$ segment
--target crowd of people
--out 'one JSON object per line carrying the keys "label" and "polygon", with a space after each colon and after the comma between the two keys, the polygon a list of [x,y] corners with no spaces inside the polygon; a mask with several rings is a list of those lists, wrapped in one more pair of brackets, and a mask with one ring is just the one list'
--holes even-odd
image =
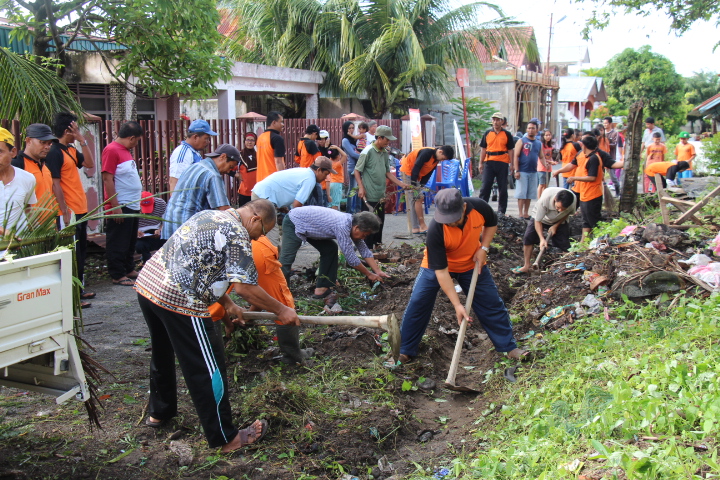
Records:
{"label": "crowd of people", "polygon": [[[607,118],[592,131],[564,130],[556,147],[553,134],[533,118],[523,133],[513,137],[501,112],[492,115],[492,127],[482,136],[480,159],[483,184],[478,198],[463,198],[458,189],[447,188],[436,193],[434,218],[426,224],[423,212],[425,186],[439,163],[456,155],[450,146],[417,148],[400,159],[399,173],[393,172],[388,144],[397,139],[390,127],[373,123],[344,122],[340,142],[333,142],[328,132],[310,124],[296,146],[295,167],[287,168],[283,116],[270,111],[263,134],[245,133],[241,148],[226,143],[203,155],[215,133],[204,119],[190,122],[185,139],[173,150],[169,162],[169,201],[144,190],[132,152],[145,133],[139,122],[125,122],[102,152],[101,167],[104,196],[107,268],[113,285],[133,286],[151,335],[150,394],[146,425],[157,429],[177,414],[176,356],[209,444],[228,452],[258,441],[267,433],[268,423],[260,419],[241,430],[232,421],[221,333],[214,322],[221,322],[227,335],[244,322],[243,311],[228,294],[234,292],[249,303],[252,309],[275,313],[281,362],[301,364],[314,353],[300,346],[295,300],[288,285],[299,248],[306,242],[319,252],[319,267],[312,299],[326,299],[336,286],[340,258],[374,283],[388,278],[371,251],[382,242],[387,185],[399,188],[405,195],[413,233],[426,235],[424,257],[402,320],[399,364],[414,361],[440,289],[454,306],[458,322],[471,321],[455,289],[454,280],[467,295],[475,284],[473,309],[496,349],[519,361],[529,355],[515,343],[509,316],[486,263],[489,248],[497,231],[498,216],[506,214],[509,178],[515,181],[519,215],[528,222],[524,238],[524,263],[515,273],[529,272],[533,246],[570,248],[569,218],[580,210],[585,237],[600,220],[606,169],[616,193],[620,192],[624,137]],[[18,150],[12,133],[0,128],[0,205],[6,213],[0,234],[21,231],[27,221],[25,207],[52,197],[52,212],[60,229],[75,218],[78,271],[82,281],[86,251],[88,206],[79,172],[96,164],[73,114],[64,112],[56,115],[52,127],[35,123],[25,129],[25,150]],[[696,154],[683,135],[676,151],[677,163],[668,160],[662,132],[649,117],[642,148],[647,148],[647,174],[653,182],[655,172],[672,182],[679,171],[690,169]],[[239,205],[230,205],[224,175],[237,178]],[[488,202],[495,183],[499,197],[497,213]],[[142,269],[134,261],[136,252],[142,255]],[[532,217],[529,211],[532,199],[537,201]],[[83,302],[95,295],[83,290]]]}

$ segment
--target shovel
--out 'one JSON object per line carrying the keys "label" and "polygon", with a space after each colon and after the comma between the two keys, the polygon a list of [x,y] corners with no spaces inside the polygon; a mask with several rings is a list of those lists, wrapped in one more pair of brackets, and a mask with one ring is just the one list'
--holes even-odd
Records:
{"label": "shovel", "polygon": [[[461,324],[449,371],[444,387],[450,390],[469,393],[480,393],[480,391],[464,386],[455,385],[456,376],[459,363],[459,359],[462,349],[467,327],[467,319],[464,318]],[[465,308],[469,315],[471,311],[479,270],[477,263],[474,269],[472,278],[467,297]]]}
{"label": "shovel", "polygon": [[[394,314],[380,316],[299,316],[301,324],[320,325],[343,325],[382,329],[388,332],[388,341],[392,350],[393,357],[397,362],[400,352],[400,343],[401,337],[397,319]],[[275,314],[267,312],[253,312],[245,311],[243,314],[243,320],[254,320],[256,325],[275,325],[274,321],[277,317]]]}
{"label": "shovel", "polygon": [[[540,275],[540,262],[544,253],[545,253],[545,248],[541,248],[537,257],[535,261],[532,265],[530,270],[531,276]],[[548,232],[546,236],[546,243],[548,243],[551,237],[550,232]]]}

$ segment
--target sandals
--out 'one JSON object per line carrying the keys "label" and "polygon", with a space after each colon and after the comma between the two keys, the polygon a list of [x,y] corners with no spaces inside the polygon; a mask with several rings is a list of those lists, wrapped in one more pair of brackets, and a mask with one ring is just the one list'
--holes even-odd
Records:
{"label": "sandals", "polygon": [[139,273],[137,271],[134,271],[130,272],[125,275],[127,278],[134,279],[138,277]]}
{"label": "sandals", "polygon": [[96,297],[96,293],[88,292],[83,292],[82,294],[81,292],[80,298],[83,300],[88,300],[93,299]]}
{"label": "sandals", "polygon": [[157,429],[164,425],[166,422],[166,420],[152,420],[152,417],[148,416],[145,422],[145,425],[149,427]]}
{"label": "sandals", "polygon": [[237,448],[233,448],[232,450],[226,450],[227,445],[224,446],[222,450],[223,453],[231,453],[245,447],[254,445],[263,439],[269,430],[267,421],[263,419],[259,420],[255,420],[260,422],[262,426],[261,432],[259,434],[253,441],[249,441],[250,436],[254,434],[255,430],[251,428],[255,421],[249,426],[245,428],[238,431],[238,433],[240,444]]}
{"label": "sandals", "polygon": [[525,275],[529,272],[525,272],[521,270],[522,268],[522,266],[516,266],[511,269],[511,272],[516,275]]}
{"label": "sandals", "polygon": [[[524,362],[532,360],[534,356],[530,351],[519,349],[521,348],[517,348],[509,352],[506,353],[506,356],[511,359],[521,361],[519,362]],[[514,352],[517,352],[513,355],[510,355]]]}
{"label": "sandals", "polygon": [[112,280],[112,283],[115,285],[130,286],[134,286],[135,281],[127,277],[122,279],[116,280]]}
{"label": "sandals", "polygon": [[311,295],[309,298],[318,300],[323,299],[329,296],[332,292],[332,291],[329,287],[325,292],[319,295],[315,294]]}

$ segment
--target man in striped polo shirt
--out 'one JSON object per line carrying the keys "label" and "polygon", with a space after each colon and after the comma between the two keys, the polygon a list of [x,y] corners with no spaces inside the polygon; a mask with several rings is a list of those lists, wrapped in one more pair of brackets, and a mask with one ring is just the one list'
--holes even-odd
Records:
{"label": "man in striped polo shirt", "polygon": [[173,192],[180,177],[189,166],[201,161],[202,157],[198,151],[206,149],[210,143],[210,137],[219,135],[211,129],[208,122],[201,119],[197,119],[192,122],[189,127],[186,139],[181,142],[179,146],[175,148],[170,157],[169,188]]}

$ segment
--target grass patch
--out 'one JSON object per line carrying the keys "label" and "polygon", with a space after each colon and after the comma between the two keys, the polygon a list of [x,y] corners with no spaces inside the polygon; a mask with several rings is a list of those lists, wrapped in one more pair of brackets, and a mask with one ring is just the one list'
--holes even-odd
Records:
{"label": "grass patch", "polygon": [[[682,293],[671,310],[660,310],[653,305],[639,306],[627,301],[615,305],[609,322],[600,316],[580,319],[573,330],[564,330],[548,335],[544,358],[531,369],[524,368],[517,384],[507,384],[499,411],[488,411],[476,420],[478,449],[446,461],[455,478],[512,479],[586,478],[595,479],[720,478],[720,465],[717,458],[717,439],[720,432],[720,391],[717,380],[720,369],[719,295],[703,300],[689,298]],[[420,466],[413,479],[432,478],[431,473]]]}

